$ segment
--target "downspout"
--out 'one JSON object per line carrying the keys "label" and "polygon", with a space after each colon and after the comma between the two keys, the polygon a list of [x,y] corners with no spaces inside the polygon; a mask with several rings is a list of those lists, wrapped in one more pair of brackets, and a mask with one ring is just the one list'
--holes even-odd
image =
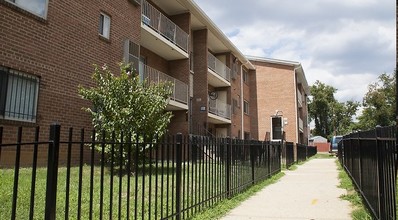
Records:
{"label": "downspout", "polygon": [[244,139],[244,105],[243,88],[243,66],[250,62],[247,59],[246,63],[242,63],[241,68],[240,86],[241,88],[240,87],[241,107],[241,137],[239,138]]}
{"label": "downspout", "polygon": [[299,122],[298,122],[299,120],[297,106],[298,95],[297,92],[297,81],[296,70],[300,68],[300,66],[294,68],[294,85],[293,85],[295,97],[295,114],[296,118],[295,122],[296,124],[295,128],[296,132],[296,143],[298,143],[299,129]]}

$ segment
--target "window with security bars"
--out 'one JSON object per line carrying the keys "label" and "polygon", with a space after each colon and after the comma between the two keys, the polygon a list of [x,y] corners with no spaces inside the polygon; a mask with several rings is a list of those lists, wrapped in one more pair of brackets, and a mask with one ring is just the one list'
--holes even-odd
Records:
{"label": "window with security bars", "polygon": [[0,67],[0,118],[11,120],[32,122],[36,122],[37,104],[38,95],[39,87],[39,78],[35,76],[30,75],[14,70],[3,67]]}

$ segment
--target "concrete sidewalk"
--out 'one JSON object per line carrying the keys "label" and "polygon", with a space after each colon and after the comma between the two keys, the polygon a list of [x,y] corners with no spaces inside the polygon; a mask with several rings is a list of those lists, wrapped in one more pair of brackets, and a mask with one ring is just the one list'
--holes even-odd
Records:
{"label": "concrete sidewalk", "polygon": [[335,159],[313,159],[300,166],[294,171],[284,171],[286,175],[276,183],[268,186],[244,202],[239,206],[228,213],[223,219],[227,220],[232,219],[276,219],[280,220],[285,219],[294,219],[299,220],[303,219],[326,220],[351,219],[350,215],[351,209],[350,202],[339,199],[339,196],[345,193],[345,190],[338,188],[339,183],[337,167],[335,163]]}

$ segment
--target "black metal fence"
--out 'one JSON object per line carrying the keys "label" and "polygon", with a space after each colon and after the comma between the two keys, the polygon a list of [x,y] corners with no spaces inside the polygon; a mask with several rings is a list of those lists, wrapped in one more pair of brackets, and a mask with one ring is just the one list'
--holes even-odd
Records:
{"label": "black metal fence", "polygon": [[282,158],[284,165],[285,163],[286,169],[288,169],[295,163],[294,154],[294,143],[292,142],[284,142],[282,154]]}
{"label": "black metal fence", "polygon": [[[146,140],[142,135],[132,134],[108,134],[104,132],[97,133],[93,131],[88,134],[83,130],[75,132],[70,128],[67,135],[61,135],[60,125],[52,125],[50,129],[50,137],[48,141],[40,142],[38,128],[32,141],[23,141],[24,134],[22,128],[18,130],[16,142],[3,142],[3,128],[0,128],[0,166],[3,160],[9,160],[3,151],[12,149],[14,153],[14,167],[0,167],[0,219],[161,219],[183,219],[188,218],[204,208],[209,207],[246,189],[253,184],[281,171],[281,142],[271,142],[249,141],[198,136],[169,136],[156,140]],[[21,167],[20,163],[27,158],[31,158],[33,166]],[[87,154],[82,153],[87,147],[90,151],[90,163],[85,163]],[[48,164],[42,167],[36,162],[44,158]],[[61,153],[66,156],[65,164],[61,158]]]}
{"label": "black metal fence", "polygon": [[396,219],[396,169],[397,156],[396,141],[396,127],[377,128],[369,131],[354,133],[344,136],[342,141],[339,143],[338,154],[340,162],[353,181],[360,193],[374,219]]}
{"label": "black metal fence", "polygon": [[296,144],[297,148],[297,162],[301,162],[306,160],[311,157],[317,154],[317,147],[315,146],[309,146],[301,144]]}

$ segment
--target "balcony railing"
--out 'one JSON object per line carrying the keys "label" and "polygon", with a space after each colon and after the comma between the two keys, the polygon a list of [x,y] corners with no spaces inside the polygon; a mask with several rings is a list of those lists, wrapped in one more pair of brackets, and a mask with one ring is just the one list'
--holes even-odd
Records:
{"label": "balcony railing", "polygon": [[188,85],[185,83],[166,74],[153,68],[146,65],[141,64],[142,71],[141,69],[140,72],[142,73],[142,77],[151,82],[157,83],[162,82],[171,82],[172,84],[172,94],[169,99],[185,104],[186,106],[188,103]]}
{"label": "balcony railing", "polygon": [[216,115],[227,119],[231,119],[231,105],[215,100],[210,99],[209,102],[209,112]]}
{"label": "balcony railing", "polygon": [[189,37],[187,33],[184,31],[158,10],[149,3],[147,1],[143,0],[141,8],[142,10],[142,22],[146,25],[150,27],[172,43],[179,47],[186,52],[188,52],[188,41]]}
{"label": "balcony railing", "polygon": [[227,81],[230,82],[231,78],[231,70],[223,63],[210,53],[208,53],[208,68],[210,69]]}

